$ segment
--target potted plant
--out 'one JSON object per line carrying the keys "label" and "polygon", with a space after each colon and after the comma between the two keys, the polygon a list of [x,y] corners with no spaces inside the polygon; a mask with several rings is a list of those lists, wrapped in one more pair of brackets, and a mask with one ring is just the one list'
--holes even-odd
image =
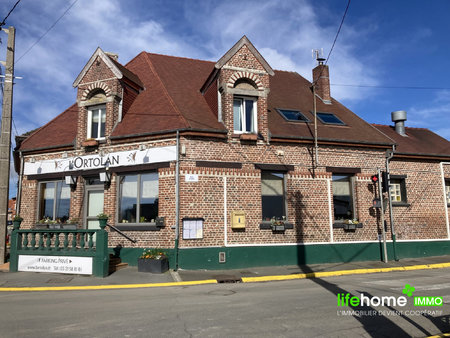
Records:
{"label": "potted plant", "polygon": [[166,254],[163,250],[154,248],[156,249],[145,249],[141,255],[138,259],[138,272],[163,273],[169,269],[168,258]]}
{"label": "potted plant", "polygon": [[100,228],[103,229],[106,227],[107,221],[109,219],[109,215],[106,215],[108,214],[101,212],[103,213],[98,214],[97,217],[98,220],[100,224]]}
{"label": "potted plant", "polygon": [[18,230],[20,227],[21,221],[22,223],[23,219],[18,213],[13,219],[13,228],[14,230]]}
{"label": "potted plant", "polygon": [[284,231],[285,229],[285,216],[282,216],[282,219],[277,218],[273,217],[271,221],[272,226],[272,230],[275,231]]}

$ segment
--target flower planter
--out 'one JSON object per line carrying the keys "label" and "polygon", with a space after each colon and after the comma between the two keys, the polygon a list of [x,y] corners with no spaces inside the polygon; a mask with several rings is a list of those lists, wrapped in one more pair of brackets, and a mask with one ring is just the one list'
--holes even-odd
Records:
{"label": "flower planter", "polygon": [[272,230],[275,231],[285,231],[285,225],[283,224],[279,225],[272,225]]}
{"label": "flower planter", "polygon": [[169,263],[167,257],[160,259],[148,259],[138,258],[138,271],[140,272],[161,273],[168,271],[169,267]]}

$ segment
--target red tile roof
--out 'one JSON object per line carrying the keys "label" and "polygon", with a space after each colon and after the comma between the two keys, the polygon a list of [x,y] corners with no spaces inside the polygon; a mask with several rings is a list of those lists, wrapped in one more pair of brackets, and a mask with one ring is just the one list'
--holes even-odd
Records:
{"label": "red tile roof", "polygon": [[[128,76],[141,83],[145,89],[141,91],[112,133],[111,138],[115,139],[173,131],[179,129],[226,133],[224,125],[217,121],[216,115],[212,112],[200,90],[206,80],[214,69],[215,62],[197,60],[142,52],[132,60],[123,68],[128,70]],[[314,123],[288,122],[277,112],[276,108],[293,109],[300,110],[309,120],[313,122],[313,96],[309,88],[311,83],[295,72],[275,71],[275,75],[270,77],[270,92],[268,98],[269,129],[273,138],[284,139],[302,139],[313,140]],[[390,146],[393,142],[377,129],[360,118],[334,99],[329,106],[317,99],[317,111],[334,113],[344,122],[344,126],[326,125],[318,121],[318,140],[327,141]],[[77,120],[77,106],[74,105],[31,135],[22,143],[21,150],[28,150],[72,144],[76,136]]]}
{"label": "red tile roof", "polygon": [[444,157],[450,157],[450,142],[447,140],[427,129],[421,128],[413,128],[407,127],[405,128],[407,136],[402,136],[396,132],[393,126],[374,124],[372,125],[396,142],[396,154],[421,156]]}
{"label": "red tile roof", "polygon": [[74,145],[77,131],[78,107],[75,103],[62,113],[34,132],[21,143],[20,150],[25,151],[65,147]]}

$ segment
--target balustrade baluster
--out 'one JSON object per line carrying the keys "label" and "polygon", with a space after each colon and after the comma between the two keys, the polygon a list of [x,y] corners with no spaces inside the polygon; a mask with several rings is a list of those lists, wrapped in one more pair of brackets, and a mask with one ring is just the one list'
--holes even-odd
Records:
{"label": "balustrade baluster", "polygon": [[69,238],[69,232],[67,232],[63,235],[65,235],[64,242],[64,250],[66,251],[68,249],[69,241],[68,236]]}
{"label": "balustrade baluster", "polygon": [[55,239],[54,246],[55,250],[59,250],[60,241],[59,239],[60,233],[58,232],[55,233],[56,238]]}
{"label": "balustrade baluster", "polygon": [[33,250],[37,248],[35,248],[36,244],[36,233],[33,232],[31,235],[32,236],[31,239],[31,249],[33,249]]}
{"label": "balustrade baluster", "polygon": [[72,249],[75,250],[76,250],[77,242],[77,238],[76,233],[72,233],[73,237],[72,238]]}
{"label": "balustrade baluster", "polygon": [[28,234],[30,233],[24,233],[23,248],[23,249],[27,250],[29,249],[28,246],[29,241],[28,240]]}
{"label": "balustrade baluster", "polygon": [[88,244],[89,250],[92,250],[93,248],[93,237],[94,233],[90,232],[88,233],[89,237],[89,241]]}
{"label": "balustrade baluster", "polygon": [[85,233],[81,233],[80,235],[81,237],[80,241],[80,245],[81,249],[84,249],[85,245],[85,235],[86,235]]}
{"label": "balustrade baluster", "polygon": [[44,245],[43,241],[44,237],[44,233],[42,232],[40,232],[39,235],[39,249],[43,250],[44,249]]}
{"label": "balustrade baluster", "polygon": [[50,232],[47,233],[46,248],[48,250],[52,249],[50,248],[51,244],[51,239]]}

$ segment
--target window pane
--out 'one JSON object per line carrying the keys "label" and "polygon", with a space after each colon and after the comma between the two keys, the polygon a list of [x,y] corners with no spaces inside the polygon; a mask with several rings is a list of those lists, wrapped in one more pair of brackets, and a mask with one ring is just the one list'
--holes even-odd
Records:
{"label": "window pane", "polygon": [[140,213],[140,218],[139,222],[149,222],[155,219],[158,215],[158,173],[151,173],[147,174],[141,174],[141,180]]}
{"label": "window pane", "polygon": [[121,186],[120,209],[119,218],[119,222],[124,222],[124,221],[133,223],[136,222],[137,198],[137,189],[138,175],[130,175],[122,178]]}
{"label": "window pane", "polygon": [[332,175],[333,185],[333,196],[334,212],[334,216],[335,220],[340,220],[353,219],[353,198],[351,192],[351,175]]}
{"label": "window pane", "polygon": [[55,190],[55,182],[50,182],[46,183],[42,183],[41,186],[40,212],[39,219],[48,218],[53,219],[53,214]]}
{"label": "window pane", "polygon": [[261,183],[262,205],[262,214],[263,220],[270,219],[274,217],[279,218],[286,216],[285,210],[284,187],[284,175],[280,173],[261,172]]}
{"label": "window pane", "polygon": [[403,201],[402,192],[402,186],[401,188],[402,182],[399,180],[391,180],[390,188],[391,196],[391,201],[394,202],[401,202]]}
{"label": "window pane", "polygon": [[242,131],[241,114],[241,100],[236,100],[236,98],[233,102],[233,118],[234,130],[237,131]]}
{"label": "window pane", "polygon": [[105,129],[106,113],[105,109],[101,109],[100,112],[101,116],[100,131],[99,137],[104,137],[105,135]]}
{"label": "window pane", "polygon": [[447,203],[450,204],[450,183],[448,182],[446,182],[446,191]]}
{"label": "window pane", "polygon": [[316,117],[324,123],[330,124],[334,124],[343,125],[344,123],[335,115],[331,113],[322,113],[318,112]]}
{"label": "window pane", "polygon": [[244,130],[248,132],[252,132],[255,130],[254,126],[253,111],[254,101],[252,100],[245,100],[245,123],[246,129]]}
{"label": "window pane", "polygon": [[99,110],[94,110],[92,111],[92,115],[91,134],[91,138],[98,138],[98,134],[99,116]]}
{"label": "window pane", "polygon": [[294,121],[301,121],[308,122],[308,120],[300,111],[292,110],[278,109],[278,110],[287,120]]}
{"label": "window pane", "polygon": [[70,203],[70,188],[65,182],[61,181],[57,182],[56,201],[56,206],[55,219],[59,219],[63,222],[67,221],[69,219]]}

